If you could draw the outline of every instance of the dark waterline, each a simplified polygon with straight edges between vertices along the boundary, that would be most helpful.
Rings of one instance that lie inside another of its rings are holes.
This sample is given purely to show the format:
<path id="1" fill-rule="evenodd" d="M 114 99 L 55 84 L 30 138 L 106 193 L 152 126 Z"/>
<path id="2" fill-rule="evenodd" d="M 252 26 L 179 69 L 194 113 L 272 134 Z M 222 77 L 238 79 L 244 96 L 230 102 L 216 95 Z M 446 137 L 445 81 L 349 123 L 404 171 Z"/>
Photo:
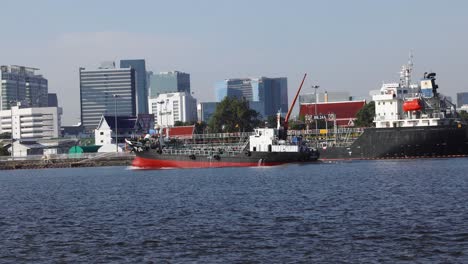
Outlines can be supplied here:
<path id="1" fill-rule="evenodd" d="M 0 263 L 46 263 L 50 262 L 81 263 L 177 263 L 181 262 L 232 263 L 250 262 L 267 263 L 303 262 L 311 263 L 420 262 L 468 263 L 468 158 L 415 160 L 342 162 L 326 164 L 292 165 L 267 168 L 247 168 L 135 171 L 120 167 L 0 171 Z"/>

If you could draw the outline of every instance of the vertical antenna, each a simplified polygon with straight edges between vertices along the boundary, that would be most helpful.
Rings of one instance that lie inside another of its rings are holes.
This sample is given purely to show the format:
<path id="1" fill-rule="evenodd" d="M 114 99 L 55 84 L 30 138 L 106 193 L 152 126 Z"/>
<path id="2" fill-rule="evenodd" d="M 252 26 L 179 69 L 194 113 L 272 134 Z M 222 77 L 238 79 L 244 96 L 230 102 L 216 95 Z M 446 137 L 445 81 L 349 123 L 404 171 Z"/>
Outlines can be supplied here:
<path id="1" fill-rule="evenodd" d="M 413 68 L 413 54 L 412 50 L 410 50 L 409 55 L 409 57 L 407 66 L 405 74 L 405 83 L 407 88 L 409 88 L 411 84 L 411 76 Z"/>

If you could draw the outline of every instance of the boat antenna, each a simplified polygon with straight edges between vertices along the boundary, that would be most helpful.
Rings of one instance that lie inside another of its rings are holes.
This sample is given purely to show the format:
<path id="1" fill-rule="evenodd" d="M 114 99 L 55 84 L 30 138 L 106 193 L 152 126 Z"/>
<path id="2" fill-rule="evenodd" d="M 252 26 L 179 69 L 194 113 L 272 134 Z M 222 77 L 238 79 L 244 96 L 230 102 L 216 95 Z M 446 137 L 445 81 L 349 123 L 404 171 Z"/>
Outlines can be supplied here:
<path id="1" fill-rule="evenodd" d="M 301 83 L 295 96 L 291 106 L 290 107 L 284 121 L 284 125 L 285 135 L 287 135 L 288 123 L 292 110 L 294 107 L 296 101 L 303 85 L 307 75 L 307 73 L 305 73 Z"/>

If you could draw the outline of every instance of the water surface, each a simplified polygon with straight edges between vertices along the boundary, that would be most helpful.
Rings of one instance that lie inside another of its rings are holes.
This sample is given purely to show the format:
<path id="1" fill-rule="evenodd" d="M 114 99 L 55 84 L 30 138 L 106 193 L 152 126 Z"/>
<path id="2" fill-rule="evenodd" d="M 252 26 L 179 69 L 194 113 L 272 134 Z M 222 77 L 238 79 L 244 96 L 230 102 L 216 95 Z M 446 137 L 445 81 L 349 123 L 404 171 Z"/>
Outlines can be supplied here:
<path id="1" fill-rule="evenodd" d="M 383 161 L 365 161 L 283 166 L 267 168 L 242 168 L 136 171 L 120 167 L 0 171 L 0 263 L 46 263 L 50 262 L 81 263 L 164 263 L 195 262 L 218 263 L 280 263 L 293 262 L 316 263 L 362 263 L 431 262 L 468 263 L 468 158 Z"/>

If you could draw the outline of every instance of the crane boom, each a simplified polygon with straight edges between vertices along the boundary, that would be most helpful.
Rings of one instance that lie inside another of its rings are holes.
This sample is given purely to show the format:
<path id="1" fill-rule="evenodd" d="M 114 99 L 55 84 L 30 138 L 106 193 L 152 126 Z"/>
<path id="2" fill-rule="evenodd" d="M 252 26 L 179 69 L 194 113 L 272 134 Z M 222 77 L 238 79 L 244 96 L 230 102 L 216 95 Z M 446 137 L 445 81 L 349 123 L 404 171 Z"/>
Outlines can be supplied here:
<path id="1" fill-rule="evenodd" d="M 291 113 L 296 101 L 299 94 L 303 85 L 307 75 L 307 73 L 305 73 L 301 83 L 297 92 L 292 103 L 291 107 L 289 109 L 287 114 L 285 118 L 284 124 L 284 128 L 286 129 L 288 128 L 288 124 L 289 118 L 291 114 Z"/>

